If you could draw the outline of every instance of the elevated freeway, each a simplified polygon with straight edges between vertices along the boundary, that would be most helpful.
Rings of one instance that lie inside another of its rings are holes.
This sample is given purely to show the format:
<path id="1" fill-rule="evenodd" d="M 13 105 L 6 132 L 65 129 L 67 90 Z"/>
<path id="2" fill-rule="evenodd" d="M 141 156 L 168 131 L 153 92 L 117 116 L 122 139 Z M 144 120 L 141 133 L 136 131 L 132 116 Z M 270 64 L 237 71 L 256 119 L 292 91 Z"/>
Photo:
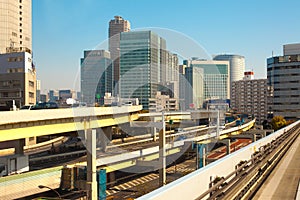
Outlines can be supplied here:
<path id="1" fill-rule="evenodd" d="M 142 106 L 124 106 L 122 107 L 90 107 L 59 109 L 32 110 L 0 112 L 0 142 L 47 135 L 57 134 L 81 130 L 85 130 L 87 128 L 102 128 L 129 122 L 138 119 L 138 113 L 142 110 Z"/>
<path id="2" fill-rule="evenodd" d="M 49 183 L 51 187 L 56 188 L 60 186 L 61 182 L 62 170 L 63 166 L 59 166 L 59 167 L 48 169 L 24 173 L 25 174 L 16 175 L 0 178 L 0 193 L 5 197 L 9 199 L 16 198 L 33 194 L 38 192 L 37 184 L 45 183 Z M 139 165 L 141 161 L 147 161 L 156 160 L 158 157 L 158 146 L 150 146 L 150 147 L 139 149 L 132 148 L 131 150 L 124 152 L 124 149 L 116 152 L 112 152 L 106 155 L 102 154 L 98 154 L 97 165 L 100 167 L 104 168 L 109 172 L 132 166 Z M 184 141 L 176 141 L 167 145 L 167 155 L 172 155 L 178 153 L 184 145 Z M 197 141 L 208 140 L 212 137 L 216 137 L 216 133 L 210 133 L 204 132 L 203 136 L 198 135 Z M 244 130 L 248 129 L 252 127 L 255 121 L 251 121 L 246 124 L 237 128 L 232 129 L 233 132 L 237 132 L 239 129 Z M 220 133 L 222 134 L 229 134 L 231 129 L 227 129 Z M 85 165 L 84 159 L 83 162 L 75 163 L 71 166 L 78 165 Z M 13 191 L 8 189 L 12 187 L 20 189 Z M 198 132 L 195 130 L 191 130 L 190 132 Z M 183 134 L 185 133 L 179 133 L 178 136 Z M 173 137 L 171 134 L 169 137 Z M 133 147 L 137 145 L 132 145 Z"/>
<path id="3" fill-rule="evenodd" d="M 245 199 L 253 197 L 253 193 L 259 185 L 257 182 L 268 176 L 269 171 L 281 158 L 292 144 L 296 144 L 299 138 L 300 128 L 300 120 L 267 136 L 247 146 L 212 163 L 175 181 L 145 195 L 138 199 L 144 200 L 155 199 L 155 200 L 164 199 L 207 199 L 211 197 L 213 199 Z M 297 172 L 295 172 L 296 177 L 292 189 L 294 192 L 294 196 L 297 191 Z M 239 187 L 231 190 L 232 186 L 237 186 Z M 276 196 L 267 196 L 269 197 L 276 198 Z M 274 191 L 274 187 L 270 189 Z M 260 195 L 264 195 L 263 191 Z M 257 196 L 263 198 L 265 196 Z M 279 184 L 275 187 L 278 188 Z"/>

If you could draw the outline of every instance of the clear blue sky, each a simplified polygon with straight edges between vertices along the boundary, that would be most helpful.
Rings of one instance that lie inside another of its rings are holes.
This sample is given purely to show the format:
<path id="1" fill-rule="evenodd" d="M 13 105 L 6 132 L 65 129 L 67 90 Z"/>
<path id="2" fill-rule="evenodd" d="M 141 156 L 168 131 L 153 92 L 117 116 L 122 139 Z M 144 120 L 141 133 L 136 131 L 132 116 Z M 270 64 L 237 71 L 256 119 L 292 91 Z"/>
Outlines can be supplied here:
<path id="1" fill-rule="evenodd" d="M 42 92 L 47 89 L 74 88 L 74 83 L 79 67 L 79 61 L 85 50 L 94 48 L 108 38 L 108 22 L 117 14 L 130 21 L 132 29 L 147 27 L 158 27 L 170 29 L 184 34 L 193 39 L 203 47 L 209 55 L 223 53 L 232 53 L 244 55 L 246 59 L 246 69 L 253 69 L 257 78 L 266 78 L 266 58 L 271 56 L 273 51 L 275 55 L 282 55 L 282 44 L 300 42 L 300 0 L 251 0 L 246 1 L 236 0 L 188 0 L 184 1 L 174 0 L 78 0 L 33 0 L 33 54 L 37 69 L 38 77 L 42 82 Z"/>

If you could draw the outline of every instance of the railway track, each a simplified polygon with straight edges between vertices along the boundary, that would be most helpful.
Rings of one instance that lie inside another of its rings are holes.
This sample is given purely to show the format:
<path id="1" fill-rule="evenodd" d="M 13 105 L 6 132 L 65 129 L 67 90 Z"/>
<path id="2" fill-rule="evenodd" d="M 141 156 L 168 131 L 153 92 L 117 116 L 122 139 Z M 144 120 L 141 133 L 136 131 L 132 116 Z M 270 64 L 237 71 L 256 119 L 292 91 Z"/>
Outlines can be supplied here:
<path id="1" fill-rule="evenodd" d="M 86 156 L 86 149 L 80 150 L 58 154 L 49 155 L 37 157 L 33 157 L 29 159 L 30 165 L 31 170 L 39 169 L 57 166 L 67 163 L 68 164 L 76 163 L 77 162 L 86 160 L 85 156 Z M 131 139 L 127 138 L 124 142 L 116 141 L 112 141 L 112 143 L 107 146 L 105 152 L 101 148 L 97 148 L 98 156 L 102 156 L 115 154 L 125 152 L 129 152 L 151 147 L 158 146 L 158 140 L 153 142 L 153 138 L 149 136 L 148 138 L 135 138 Z M 207 134 L 211 130 L 215 129 L 215 127 L 201 127 L 200 129 L 198 125 L 194 130 L 190 128 L 187 132 L 183 132 L 174 134 L 170 134 L 166 136 L 168 142 L 170 143 L 175 140 L 179 137 L 184 135 L 188 138 L 195 137 Z"/>
<path id="2" fill-rule="evenodd" d="M 210 183 L 211 187 L 208 191 L 202 194 L 198 199 L 201 199 L 209 197 L 208 199 L 232 199 L 236 200 L 243 199 L 252 199 L 258 190 L 272 172 L 279 162 L 284 156 L 290 147 L 300 134 L 300 125 L 298 125 L 276 139 L 262 147 L 257 151 L 253 154 L 251 159 L 246 161 L 242 161 L 236 166 L 236 170 L 231 173 L 225 177 L 218 177 Z"/>
<path id="3" fill-rule="evenodd" d="M 86 149 L 82 150 L 64 153 L 51 155 L 42 156 L 40 157 L 30 158 L 29 161 L 30 170 L 40 169 L 68 164 L 73 164 L 78 162 L 82 162 L 86 160 Z M 107 146 L 105 150 L 101 149 L 102 148 L 97 148 L 98 156 L 96 157 L 103 157 L 103 156 L 139 150 L 146 148 L 158 146 L 158 140 L 154 142 L 152 136 L 148 134 L 148 138 L 125 138 L 124 141 L 120 140 L 113 141 Z M 216 126 L 207 127 L 201 126 L 196 126 L 194 127 L 190 127 L 183 129 L 186 131 L 173 134 L 172 135 L 170 131 L 165 133 L 170 133 L 166 137 L 167 143 L 171 143 L 179 139 L 183 136 L 187 139 L 194 140 L 191 138 L 200 138 L 205 135 L 209 135 L 215 131 L 216 131 Z M 229 132 L 230 130 L 226 128 L 226 132 Z M 236 129 L 239 127 L 235 127 L 231 129 Z"/>

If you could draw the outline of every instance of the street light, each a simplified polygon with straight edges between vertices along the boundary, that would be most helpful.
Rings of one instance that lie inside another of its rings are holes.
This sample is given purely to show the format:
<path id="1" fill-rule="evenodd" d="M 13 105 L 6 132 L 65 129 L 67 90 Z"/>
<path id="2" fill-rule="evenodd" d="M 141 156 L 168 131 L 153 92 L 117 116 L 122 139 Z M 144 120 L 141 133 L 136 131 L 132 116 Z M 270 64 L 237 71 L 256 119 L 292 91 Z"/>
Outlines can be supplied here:
<path id="1" fill-rule="evenodd" d="M 166 148 L 165 143 L 166 145 L 165 128 L 165 112 L 164 107 L 160 106 L 158 106 L 158 111 L 161 112 L 162 112 L 162 128 L 159 133 L 159 162 L 160 166 L 159 171 L 159 186 L 162 186 L 166 184 Z"/>
<path id="2" fill-rule="evenodd" d="M 60 200 L 61 199 L 62 199 L 59 193 L 55 190 L 47 186 L 41 185 L 37 186 L 41 189 L 42 189 L 46 188 L 51 190 L 56 193 Z"/>

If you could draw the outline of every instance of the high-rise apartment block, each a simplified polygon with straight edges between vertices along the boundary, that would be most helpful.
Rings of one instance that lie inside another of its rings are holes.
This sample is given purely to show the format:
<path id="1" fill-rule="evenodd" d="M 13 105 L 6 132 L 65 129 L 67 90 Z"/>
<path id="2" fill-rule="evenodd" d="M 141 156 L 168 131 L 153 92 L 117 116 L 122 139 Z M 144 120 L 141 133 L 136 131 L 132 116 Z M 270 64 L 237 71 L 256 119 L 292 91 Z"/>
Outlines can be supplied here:
<path id="1" fill-rule="evenodd" d="M 120 74 L 119 71 L 119 66 L 120 48 L 120 33 L 123 32 L 129 32 L 130 30 L 130 22 L 126 20 L 125 20 L 120 16 L 115 16 L 114 19 L 109 22 L 109 49 L 113 63 L 114 69 L 114 85 L 118 83 Z M 118 93 L 117 88 L 115 92 Z"/>
<path id="2" fill-rule="evenodd" d="M 32 45 L 32 23 L 31 16 L 32 18 L 31 7 L 31 0 L 0 0 L 0 33 L 1 37 L 0 38 L 0 54 L 15 52 L 25 51 L 31 53 Z"/>
<path id="3" fill-rule="evenodd" d="M 232 93 L 231 98 L 231 108 L 239 112 L 246 113 L 251 115 L 255 117 L 257 122 L 261 124 L 265 120 L 267 119 L 268 109 L 267 111 L 268 103 L 269 92 L 267 84 L 267 79 L 253 79 L 254 72 L 250 71 L 251 72 L 244 72 L 245 76 L 243 80 L 236 81 L 232 82 L 231 89 Z"/>
<path id="4" fill-rule="evenodd" d="M 16 52 L 12 53 L 0 54 L 0 106 L 12 108 L 13 102 L 14 100 L 16 106 L 19 107 L 30 104 L 36 104 L 36 74 L 34 65 L 32 63 L 32 58 L 30 53 L 24 52 Z"/>
<path id="5" fill-rule="evenodd" d="M 85 102 L 89 105 L 96 105 L 94 104 L 103 105 L 104 103 L 104 99 L 105 93 L 113 93 L 113 66 L 112 61 L 110 58 L 110 53 L 105 50 L 92 50 L 90 51 L 84 51 L 84 56 L 81 60 L 81 101 Z"/>
<path id="6" fill-rule="evenodd" d="M 16 0 L 12 1 L 4 0 L 0 0 L 0 105 L 6 107 L 11 107 L 14 101 L 17 107 L 20 107 L 26 104 L 36 104 L 36 73 L 31 54 L 32 44 L 31 0 Z"/>
<path id="7" fill-rule="evenodd" d="M 193 60 L 184 60 L 184 64 L 189 67 L 194 67 L 201 68 L 205 71 L 203 71 L 204 75 L 204 100 L 213 99 L 221 99 L 225 100 L 230 98 L 230 66 L 229 61 L 218 61 L 206 60 L 195 58 L 191 59 Z"/>
<path id="8" fill-rule="evenodd" d="M 284 117 L 288 119 L 299 119 L 300 117 L 300 80 L 300 43 L 296 44 L 288 44 L 283 46 L 284 50 L 284 55 L 272 57 L 267 59 L 267 74 L 268 84 L 273 90 L 273 96 L 269 110 L 275 116 L 279 115 Z"/>

